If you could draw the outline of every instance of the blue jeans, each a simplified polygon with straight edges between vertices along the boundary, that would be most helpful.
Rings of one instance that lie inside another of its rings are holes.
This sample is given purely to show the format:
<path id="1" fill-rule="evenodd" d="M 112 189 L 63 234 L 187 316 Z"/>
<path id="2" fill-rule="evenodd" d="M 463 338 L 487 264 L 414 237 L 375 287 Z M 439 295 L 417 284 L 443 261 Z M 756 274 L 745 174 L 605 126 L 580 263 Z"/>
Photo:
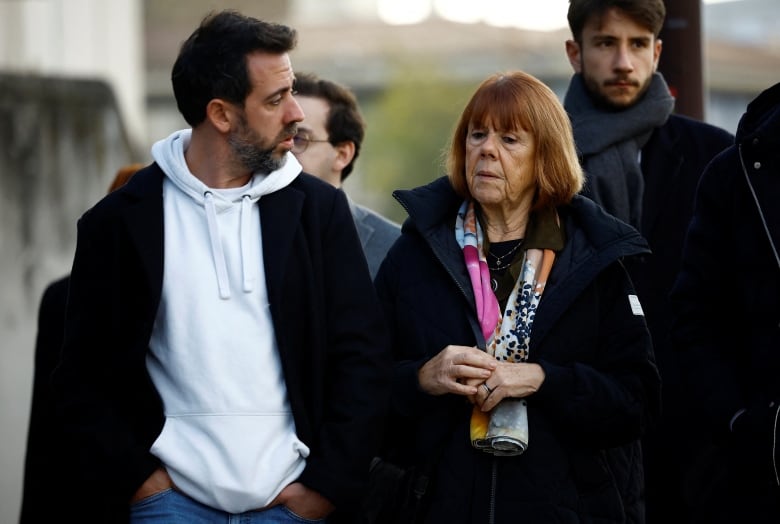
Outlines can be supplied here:
<path id="1" fill-rule="evenodd" d="M 282 524 L 325 523 L 327 519 L 312 520 L 301 517 L 281 505 L 260 511 L 250 511 L 238 514 L 232 514 L 206 506 L 171 488 L 155 494 L 131 505 L 130 524 Z"/>

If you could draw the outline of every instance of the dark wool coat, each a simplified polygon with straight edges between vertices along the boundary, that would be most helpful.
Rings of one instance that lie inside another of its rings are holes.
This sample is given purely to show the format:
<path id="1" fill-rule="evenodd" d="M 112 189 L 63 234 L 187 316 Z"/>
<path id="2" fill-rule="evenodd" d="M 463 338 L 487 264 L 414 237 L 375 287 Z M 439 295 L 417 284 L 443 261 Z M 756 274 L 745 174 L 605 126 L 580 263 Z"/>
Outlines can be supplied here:
<path id="1" fill-rule="evenodd" d="M 763 93 L 750 104 L 739 125 L 735 144 L 713 160 L 703 176 L 697 194 L 695 212 L 688 231 L 683 258 L 683 266 L 672 295 L 677 315 L 673 336 L 689 384 L 694 392 L 698 411 L 705 414 L 707 429 L 721 445 L 702 457 L 701 488 L 697 522 L 780 523 L 780 483 L 778 479 L 778 415 L 780 411 L 780 262 L 776 251 L 780 248 L 780 83 Z M 764 218 L 764 223 L 747 181 L 746 175 L 752 184 Z M 741 409 L 747 409 L 733 424 L 733 431 L 728 431 L 732 418 Z M 765 225 L 774 243 L 774 252 Z"/>
<path id="2" fill-rule="evenodd" d="M 713 157 L 733 143 L 733 136 L 720 128 L 682 116 L 672 114 L 664 125 L 654 131 L 641 153 L 641 164 L 645 185 L 640 233 L 646 238 L 653 254 L 627 261 L 627 267 L 645 312 L 662 381 L 662 416 L 658 424 L 650 429 L 643 439 L 647 481 L 648 518 L 650 523 L 660 522 L 670 524 L 686 522 L 683 494 L 692 453 L 700 444 L 700 432 L 691 422 L 691 407 L 680 376 L 681 370 L 669 343 L 669 334 L 672 318 L 668 296 L 679 270 L 685 232 L 692 215 L 696 187 L 704 169 Z"/>
<path id="3" fill-rule="evenodd" d="M 34 524 L 61 519 L 63 508 L 71 504 L 79 492 L 70 481 L 74 465 L 69 462 L 68 448 L 63 442 L 62 426 L 57 422 L 55 397 L 51 389 L 50 376 L 59 360 L 63 336 L 69 278 L 65 277 L 51 283 L 45 290 L 40 302 L 34 360 L 35 365 L 31 406 L 26 448 L 23 493 L 20 524 Z"/>
<path id="4" fill-rule="evenodd" d="M 382 317 L 344 192 L 303 173 L 288 186 L 259 200 L 267 291 L 285 380 L 298 436 L 312 450 L 299 480 L 331 500 L 339 509 L 351 506 L 359 496 L 378 440 L 389 391 L 390 363 Z M 159 464 L 149 450 L 165 422 L 161 402 L 144 363 L 162 289 L 164 231 L 163 225 L 162 170 L 154 164 L 136 173 L 127 185 L 106 197 L 79 220 L 77 248 L 72 271 L 62 362 L 54 376 L 64 419 L 81 467 L 72 476 L 90 494 L 89 511 L 79 511 L 79 517 L 90 516 L 94 505 L 105 499 L 106 516 L 95 515 L 95 521 L 122 521 L 131 496 Z"/>
<path id="5" fill-rule="evenodd" d="M 654 347 L 664 381 L 664 361 L 659 347 L 667 348 L 671 316 L 668 305 L 668 294 L 678 273 L 686 228 L 692 216 L 696 188 L 702 173 L 709 162 L 719 153 L 733 143 L 733 135 L 719 128 L 679 115 L 671 115 L 665 124 L 654 131 L 641 153 L 641 165 L 645 181 L 642 221 L 640 232 L 646 239 L 652 252 L 650 256 L 638 258 L 628 267 L 645 311 L 649 328 L 654 338 Z"/>
<path id="6" fill-rule="evenodd" d="M 453 230 L 454 218 L 461 201 L 444 177 L 416 190 L 396 192 L 396 197 L 410 214 L 402 233 L 380 269 L 375 281 L 388 322 L 396 365 L 391 416 L 385 454 L 390 460 L 421 465 L 430 457 L 440 457 L 430 492 L 428 523 L 517 523 L 643 522 L 641 450 L 637 441 L 649 419 L 658 414 L 659 378 L 653 360 L 651 342 L 643 317 L 633 314 L 627 296 L 634 293 L 620 259 L 647 251 L 645 242 L 634 229 L 608 215 L 589 200 L 576 196 L 572 204 L 558 209 L 567 239 L 565 249 L 558 255 L 537 312 L 530 341 L 530 361 L 541 364 L 547 377 L 539 391 L 528 399 L 529 448 L 522 456 L 495 458 L 471 447 L 468 429 L 471 407 L 462 396 L 430 396 L 421 391 L 416 380 L 419 367 L 449 344 L 484 347 L 468 274 Z"/>

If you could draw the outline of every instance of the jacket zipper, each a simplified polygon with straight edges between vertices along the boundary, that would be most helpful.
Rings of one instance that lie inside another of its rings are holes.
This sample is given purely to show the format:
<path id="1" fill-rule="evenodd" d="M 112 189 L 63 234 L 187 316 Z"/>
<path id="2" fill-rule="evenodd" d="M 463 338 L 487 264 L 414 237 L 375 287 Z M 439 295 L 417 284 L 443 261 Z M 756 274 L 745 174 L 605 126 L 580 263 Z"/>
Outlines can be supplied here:
<path id="1" fill-rule="evenodd" d="M 742 149 L 742 144 L 739 144 L 739 148 L 738 151 L 742 169 L 752 197 L 755 203 L 766 235 L 778 266 L 780 269 L 780 255 L 773 239 L 761 206 L 754 188 L 750 180 L 748 171 L 744 159 Z"/>
<path id="2" fill-rule="evenodd" d="M 745 162 L 742 149 L 742 143 L 740 143 L 738 147 L 738 152 L 739 158 L 744 175 L 752 197 L 754 201 L 769 243 L 779 268 L 780 268 L 780 255 L 773 239 L 765 217 L 759 200 L 754 188 L 750 180 L 748 171 Z M 778 485 L 780 485 L 780 477 L 777 477 Z M 780 328 L 780 323 L 778 323 L 778 327 Z"/>

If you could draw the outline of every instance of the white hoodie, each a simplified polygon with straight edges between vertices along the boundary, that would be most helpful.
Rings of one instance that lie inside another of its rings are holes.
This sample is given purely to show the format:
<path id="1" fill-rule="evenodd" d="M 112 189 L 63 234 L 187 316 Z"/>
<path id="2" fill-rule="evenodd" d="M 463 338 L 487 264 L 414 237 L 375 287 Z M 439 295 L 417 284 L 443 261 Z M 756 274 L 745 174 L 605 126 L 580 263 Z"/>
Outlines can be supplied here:
<path id="1" fill-rule="evenodd" d="M 267 505 L 288 484 L 296 479 L 303 469 L 310 449 L 297 438 L 288 399 L 269 309 L 264 269 L 259 209 L 257 203 L 261 197 L 285 187 L 297 177 L 302 167 L 289 152 L 284 166 L 268 175 L 255 175 L 245 187 L 230 189 L 210 189 L 188 171 L 184 156 L 192 131 L 184 129 L 153 145 L 152 156 L 166 174 L 163 184 L 164 218 L 164 272 L 162 296 L 150 344 L 146 367 L 163 400 L 166 422 L 150 451 L 162 461 L 177 488 L 201 503 L 235 514 Z"/>

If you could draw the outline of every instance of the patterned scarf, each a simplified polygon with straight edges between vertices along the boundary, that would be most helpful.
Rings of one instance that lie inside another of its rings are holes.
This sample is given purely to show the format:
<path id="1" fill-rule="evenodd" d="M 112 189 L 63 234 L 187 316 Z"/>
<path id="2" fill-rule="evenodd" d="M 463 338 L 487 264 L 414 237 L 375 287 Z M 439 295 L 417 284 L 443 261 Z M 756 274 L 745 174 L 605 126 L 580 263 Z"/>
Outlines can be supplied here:
<path id="1" fill-rule="evenodd" d="M 476 301 L 478 317 L 486 343 L 486 351 L 499 360 L 509 362 L 525 362 L 528 358 L 529 344 L 533 320 L 555 257 L 554 251 L 550 249 L 529 249 L 525 252 L 520 275 L 507 302 L 506 310 L 501 315 L 498 302 L 490 286 L 490 274 L 484 252 L 484 235 L 475 214 L 473 201 L 465 201 L 460 207 L 456 223 L 456 239 L 463 252 Z M 474 447 L 495 455 L 503 456 L 520 455 L 528 446 L 527 404 L 525 399 L 504 398 L 490 413 L 484 413 L 476 407 L 472 410 L 471 427 L 471 440 Z"/>

